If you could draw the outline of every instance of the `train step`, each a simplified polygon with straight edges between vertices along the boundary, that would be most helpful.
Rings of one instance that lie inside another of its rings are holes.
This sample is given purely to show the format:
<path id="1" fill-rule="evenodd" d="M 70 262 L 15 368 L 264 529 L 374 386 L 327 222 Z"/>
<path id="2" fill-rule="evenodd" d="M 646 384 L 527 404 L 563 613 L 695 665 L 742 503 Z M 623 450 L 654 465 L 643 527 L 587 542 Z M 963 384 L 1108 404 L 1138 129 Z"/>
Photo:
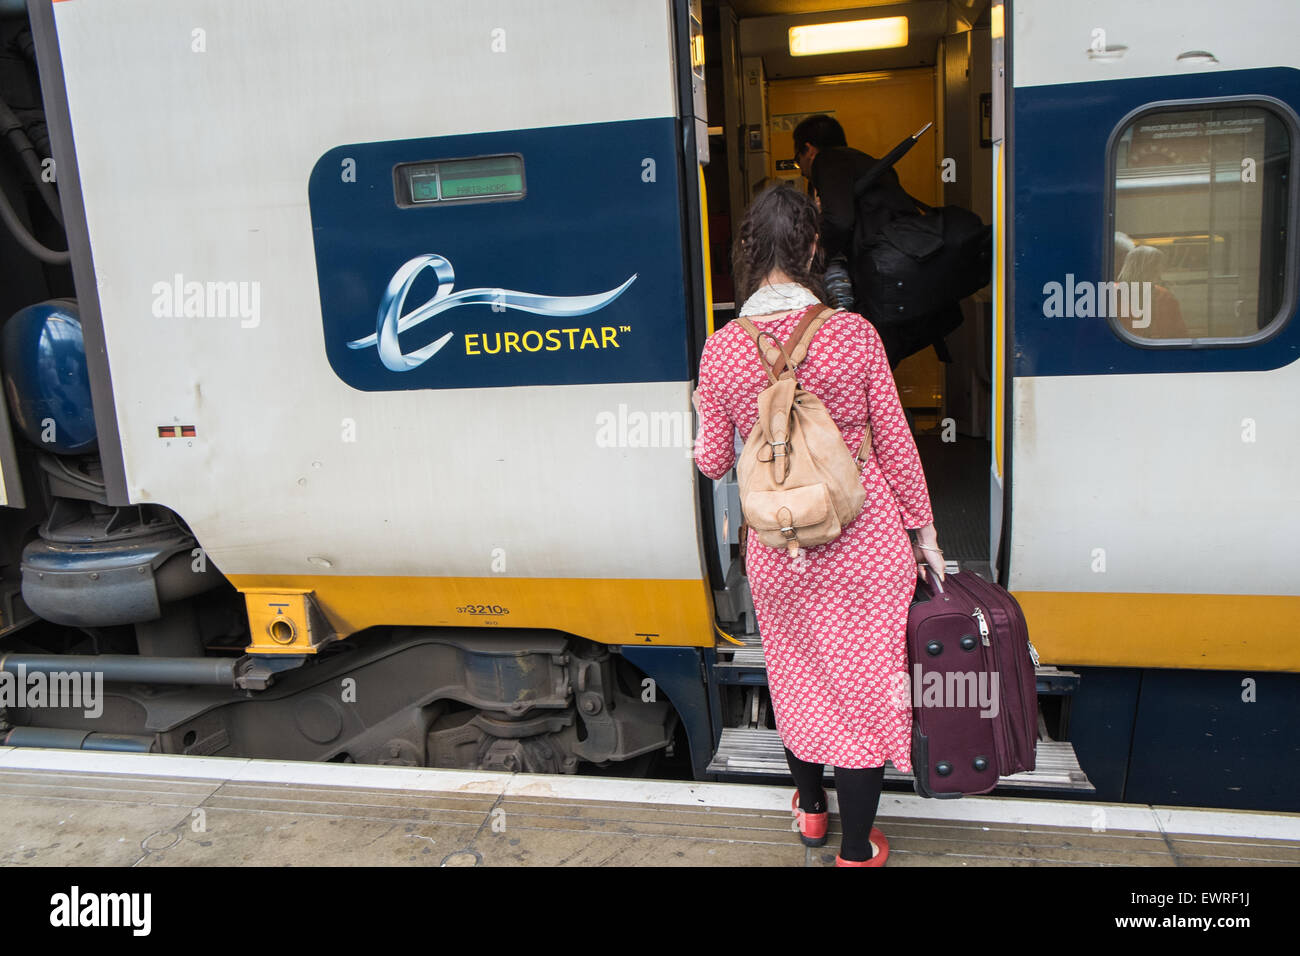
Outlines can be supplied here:
<path id="1" fill-rule="evenodd" d="M 742 642 L 743 646 L 720 642 L 715 646 L 720 656 L 729 656 L 730 660 L 719 659 L 714 665 L 715 676 L 718 683 L 739 685 L 766 686 L 767 682 L 764 656 L 760 636 L 756 633 L 732 635 Z M 1080 682 L 1080 674 L 1048 665 L 1042 665 L 1036 668 L 1037 694 L 1048 696 L 1072 694 Z"/>
<path id="2" fill-rule="evenodd" d="M 719 748 L 707 769 L 709 773 L 732 777 L 789 777 L 789 771 L 778 731 L 764 728 L 724 728 Z M 1095 789 L 1080 766 L 1073 747 L 1069 742 L 1039 739 L 1036 753 L 1036 770 L 999 778 L 998 789 L 1030 790 L 1039 792 L 1066 791 L 1080 795 L 1095 794 Z M 884 778 L 886 782 L 912 783 L 912 774 L 899 772 L 887 764 Z M 832 768 L 827 767 L 826 777 L 833 778 Z"/>

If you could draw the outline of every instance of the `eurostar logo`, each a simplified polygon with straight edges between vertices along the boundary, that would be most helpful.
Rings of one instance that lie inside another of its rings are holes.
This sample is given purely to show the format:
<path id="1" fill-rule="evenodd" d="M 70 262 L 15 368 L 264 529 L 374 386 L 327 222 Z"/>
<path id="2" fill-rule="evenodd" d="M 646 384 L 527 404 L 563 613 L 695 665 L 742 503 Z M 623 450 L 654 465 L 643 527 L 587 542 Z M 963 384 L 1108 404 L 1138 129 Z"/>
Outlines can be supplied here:
<path id="1" fill-rule="evenodd" d="M 548 296 L 496 288 L 476 288 L 452 293 L 455 277 L 453 267 L 447 259 L 437 254 L 423 254 L 410 259 L 398 269 L 389 282 L 378 310 L 375 333 L 347 343 L 349 349 L 377 348 L 381 363 L 392 372 L 405 372 L 419 367 L 440 351 L 453 337 L 455 331 L 449 331 L 433 342 L 410 353 L 402 352 L 399 341 L 400 334 L 448 310 L 471 304 L 490 304 L 496 312 L 511 309 L 551 317 L 569 317 L 589 314 L 605 307 L 619 297 L 639 277 L 635 273 L 618 287 L 602 293 L 578 296 Z M 438 280 L 437 290 L 431 298 L 409 312 L 403 312 L 407 297 L 416 280 L 427 269 L 433 270 Z"/>

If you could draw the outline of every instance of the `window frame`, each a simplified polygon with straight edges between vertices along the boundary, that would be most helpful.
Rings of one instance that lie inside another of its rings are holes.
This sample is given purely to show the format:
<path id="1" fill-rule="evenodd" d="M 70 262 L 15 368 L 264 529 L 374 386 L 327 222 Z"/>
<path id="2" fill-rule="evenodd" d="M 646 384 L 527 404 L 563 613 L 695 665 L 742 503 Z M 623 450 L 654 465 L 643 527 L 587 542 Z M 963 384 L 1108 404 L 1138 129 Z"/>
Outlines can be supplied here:
<path id="1" fill-rule="evenodd" d="M 1297 258 L 1300 253 L 1297 232 L 1300 227 L 1300 116 L 1283 100 L 1263 94 L 1251 94 L 1152 101 L 1132 109 L 1121 118 L 1108 136 L 1106 147 L 1104 208 L 1103 213 L 1103 275 L 1113 282 L 1114 272 L 1116 193 L 1116 166 L 1118 147 L 1124 131 L 1146 114 L 1224 108 L 1254 107 L 1270 112 L 1282 122 L 1290 138 L 1288 205 L 1286 221 L 1287 242 L 1282 254 L 1285 269 L 1280 308 L 1268 324 L 1250 336 L 1179 339 L 1156 339 L 1140 336 L 1123 327 L 1115 316 L 1107 316 L 1107 323 L 1118 339 L 1125 344 L 1153 350 L 1174 349 L 1243 348 L 1256 346 L 1275 338 L 1289 325 L 1296 312 L 1300 280 Z"/>

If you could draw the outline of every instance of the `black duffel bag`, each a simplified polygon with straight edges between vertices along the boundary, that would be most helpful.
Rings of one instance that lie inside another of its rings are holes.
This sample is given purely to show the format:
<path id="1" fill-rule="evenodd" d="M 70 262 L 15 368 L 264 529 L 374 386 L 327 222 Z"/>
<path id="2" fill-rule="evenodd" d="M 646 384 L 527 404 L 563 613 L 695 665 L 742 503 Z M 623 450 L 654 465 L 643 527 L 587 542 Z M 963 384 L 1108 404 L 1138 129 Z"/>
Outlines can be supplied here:
<path id="1" fill-rule="evenodd" d="M 930 314 L 983 288 L 990 281 L 992 254 L 991 227 L 984 224 L 976 214 L 960 206 L 950 205 L 937 209 L 918 202 L 918 207 L 925 212 L 910 216 L 899 216 L 884 225 L 875 239 L 865 250 L 872 264 L 874 276 L 868 283 L 865 299 L 884 319 L 906 319 Z"/>
<path id="2" fill-rule="evenodd" d="M 991 279 L 992 231 L 975 213 L 954 204 L 935 209 L 913 198 L 919 211 L 914 215 L 899 215 L 884 225 L 874 237 L 863 237 L 858 257 L 866 268 L 859 268 L 855 288 L 859 310 L 874 323 L 890 353 L 891 365 L 931 344 L 941 345 L 942 339 L 961 323 L 960 300 L 986 286 Z"/>

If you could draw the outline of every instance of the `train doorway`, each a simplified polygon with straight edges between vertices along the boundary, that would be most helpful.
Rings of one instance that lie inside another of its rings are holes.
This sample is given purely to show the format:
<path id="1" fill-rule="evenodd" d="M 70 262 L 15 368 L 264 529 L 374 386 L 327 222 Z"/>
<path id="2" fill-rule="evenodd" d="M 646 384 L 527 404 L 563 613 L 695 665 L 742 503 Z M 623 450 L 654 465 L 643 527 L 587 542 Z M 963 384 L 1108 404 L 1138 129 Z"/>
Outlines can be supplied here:
<path id="1" fill-rule="evenodd" d="M 987 223 L 993 222 L 991 18 L 989 0 L 922 0 L 906 3 L 865 3 L 843 10 L 824 0 L 705 0 L 703 9 L 710 160 L 705 169 L 714 328 L 733 319 L 736 307 L 729 260 L 745 208 L 756 194 L 775 180 L 805 191 L 810 188 L 794 162 L 793 129 L 804 117 L 823 112 L 839 120 L 849 145 L 878 158 L 929 122 L 935 124 L 895 166 L 904 189 L 929 205 L 958 204 L 974 211 Z M 987 576 L 996 558 L 991 546 L 1001 514 L 1000 486 L 991 477 L 991 439 L 995 427 L 992 398 L 992 289 L 988 286 L 962 303 L 964 322 L 945 339 L 947 362 L 931 346 L 899 363 L 894 376 L 925 466 L 937 527 L 946 558 Z M 798 40 L 791 29 L 867 20 L 902 24 L 893 46 L 796 56 Z"/>

